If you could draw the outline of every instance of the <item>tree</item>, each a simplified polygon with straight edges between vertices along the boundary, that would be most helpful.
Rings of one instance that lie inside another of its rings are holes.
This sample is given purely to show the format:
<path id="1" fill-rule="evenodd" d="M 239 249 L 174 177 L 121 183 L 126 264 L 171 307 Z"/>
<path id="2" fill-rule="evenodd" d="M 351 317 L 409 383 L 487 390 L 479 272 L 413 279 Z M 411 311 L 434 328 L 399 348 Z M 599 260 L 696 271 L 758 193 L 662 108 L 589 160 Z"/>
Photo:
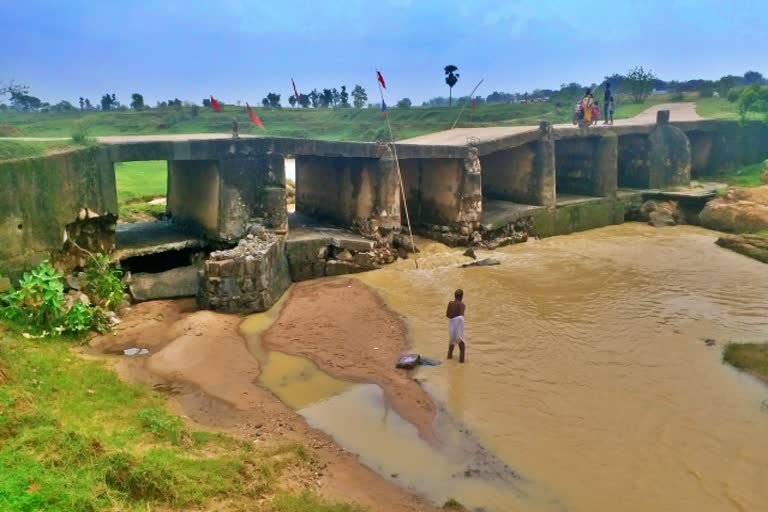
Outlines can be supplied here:
<path id="1" fill-rule="evenodd" d="M 0 81 L 0 96 L 5 96 L 7 95 L 11 97 L 15 95 L 26 95 L 29 91 L 29 87 L 24 85 L 18 84 L 11 80 L 8 84 L 4 84 Z"/>
<path id="2" fill-rule="evenodd" d="M 303 108 L 309 108 L 311 100 L 309 95 L 303 93 L 299 95 L 299 99 L 298 101 L 299 105 Z"/>
<path id="3" fill-rule="evenodd" d="M 350 107 L 349 102 L 349 94 L 346 90 L 346 86 L 342 84 L 341 88 L 340 97 L 341 108 L 346 108 Z"/>
<path id="4" fill-rule="evenodd" d="M 367 94 L 364 88 L 359 85 L 355 85 L 353 89 L 351 94 L 353 98 L 353 104 L 355 108 L 362 108 L 366 105 L 368 98 Z"/>
<path id="5" fill-rule="evenodd" d="M 763 76 L 760 72 L 754 71 L 747 71 L 744 75 L 744 81 L 745 85 L 762 84 L 763 80 Z"/>
<path id="6" fill-rule="evenodd" d="M 273 93 L 269 92 L 266 98 L 268 101 L 268 106 L 271 108 L 281 108 L 281 102 L 280 104 L 281 95 L 276 93 Z"/>
<path id="7" fill-rule="evenodd" d="M 269 100 L 265 97 L 264 97 L 261 102 L 263 107 L 268 108 L 269 108 L 270 104 L 269 105 Z"/>
<path id="8" fill-rule="evenodd" d="M 453 65 L 448 65 L 444 67 L 445 76 L 446 74 L 445 81 L 449 88 L 449 108 L 452 103 L 452 88 L 457 82 L 460 75 L 458 73 L 454 73 L 459 69 Z"/>
<path id="9" fill-rule="evenodd" d="M 65 100 L 61 100 L 60 102 L 52 106 L 51 109 L 56 112 L 69 112 L 75 110 L 75 107 L 69 102 Z"/>
<path id="10" fill-rule="evenodd" d="M 341 100 L 339 91 L 335 88 L 333 88 L 332 91 L 332 103 L 335 108 L 338 104 L 339 104 Z"/>
<path id="11" fill-rule="evenodd" d="M 144 100 L 143 96 L 139 93 L 133 93 L 131 96 L 132 100 L 130 105 L 132 109 L 137 110 L 142 110 L 144 107 Z"/>
<path id="12" fill-rule="evenodd" d="M 104 111 L 108 111 L 113 109 L 117 107 L 117 102 L 114 94 L 110 95 L 111 94 L 104 94 L 101 99 L 100 104 L 101 102 L 101 109 Z"/>
<path id="13" fill-rule="evenodd" d="M 15 92 L 11 92 L 11 104 L 14 109 L 21 111 L 37 111 L 44 105 L 39 98 L 21 92 L 18 88 Z"/>
<path id="14" fill-rule="evenodd" d="M 656 77 L 650 70 L 646 71 L 641 65 L 629 71 L 625 77 L 622 86 L 628 91 L 634 102 L 641 103 L 646 100 L 653 90 L 656 79 Z"/>
<path id="15" fill-rule="evenodd" d="M 331 89 L 324 89 L 320 98 L 320 102 L 321 106 L 327 108 L 331 106 L 333 102 L 333 93 Z"/>
<path id="16" fill-rule="evenodd" d="M 89 99 L 87 97 L 85 100 L 85 106 L 86 110 L 93 110 L 93 107 Z"/>
<path id="17" fill-rule="evenodd" d="M 295 95 L 290 95 L 288 99 L 290 106 L 295 108 L 297 101 Z"/>
<path id="18" fill-rule="evenodd" d="M 411 100 L 408 98 L 404 98 L 400 100 L 399 100 L 396 105 L 398 109 L 399 108 L 404 109 L 411 108 L 412 104 Z"/>
<path id="19" fill-rule="evenodd" d="M 209 98 L 204 98 L 202 101 L 202 105 L 205 107 L 210 108 L 211 104 L 211 102 Z"/>
<path id="20" fill-rule="evenodd" d="M 763 87 L 757 81 L 743 90 L 739 98 L 739 111 L 742 121 L 746 120 L 747 114 L 751 112 L 765 115 L 768 122 L 768 87 Z"/>
<path id="21" fill-rule="evenodd" d="M 311 104 L 313 108 L 317 108 L 319 104 L 320 95 L 317 90 L 318 89 L 313 89 L 308 96 L 311 101 Z"/>
<path id="22" fill-rule="evenodd" d="M 79 106 L 80 110 L 84 110 L 85 106 L 84 102 L 84 98 L 83 97 L 79 97 Z"/>

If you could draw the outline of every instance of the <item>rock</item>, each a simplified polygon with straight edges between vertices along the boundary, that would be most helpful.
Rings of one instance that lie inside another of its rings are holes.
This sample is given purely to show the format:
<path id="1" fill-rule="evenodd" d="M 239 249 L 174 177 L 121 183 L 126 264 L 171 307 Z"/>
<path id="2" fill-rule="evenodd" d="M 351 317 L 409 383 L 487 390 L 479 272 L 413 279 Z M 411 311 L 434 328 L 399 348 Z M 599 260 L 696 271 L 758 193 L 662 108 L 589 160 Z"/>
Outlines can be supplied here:
<path id="1" fill-rule="evenodd" d="M 11 282 L 9 278 L 0 276 L 0 293 L 4 293 L 11 289 Z"/>
<path id="2" fill-rule="evenodd" d="M 67 274 L 64 278 L 66 286 L 70 289 L 78 290 L 82 290 L 82 284 L 79 278 L 75 275 L 71 274 Z"/>
<path id="3" fill-rule="evenodd" d="M 728 235 L 718 238 L 716 244 L 722 247 L 726 248 L 755 259 L 764 263 L 768 263 L 768 237 L 757 235 Z"/>
<path id="4" fill-rule="evenodd" d="M 494 258 L 484 258 L 473 262 L 462 264 L 461 268 L 475 267 L 484 266 L 491 266 L 500 265 L 501 262 Z"/>
<path id="5" fill-rule="evenodd" d="M 340 261 L 349 262 L 353 260 L 352 255 L 349 250 L 345 249 L 344 249 L 336 255 L 336 259 Z"/>
<path id="6" fill-rule="evenodd" d="M 186 266 L 159 273 L 137 273 L 133 274 L 129 290 L 134 300 L 143 301 L 195 296 L 198 290 L 198 266 Z"/>
<path id="7" fill-rule="evenodd" d="M 474 249 L 470 248 L 463 253 L 463 255 L 469 257 L 473 259 L 476 259 L 476 255 L 475 254 Z"/>
<path id="8" fill-rule="evenodd" d="M 89 297 L 84 293 L 81 292 L 76 295 L 76 300 L 85 306 L 89 306 L 91 305 L 91 301 Z"/>
<path id="9" fill-rule="evenodd" d="M 364 270 L 358 266 L 351 262 L 341 261 L 335 260 L 328 261 L 325 266 L 325 276 L 336 276 L 360 272 Z"/>
<path id="10" fill-rule="evenodd" d="M 411 238 L 406 234 L 398 233 L 393 236 L 393 246 L 398 249 L 402 248 L 405 251 L 411 253 L 415 253 L 419 252 L 418 247 L 411 243 Z"/>
<path id="11" fill-rule="evenodd" d="M 472 243 L 475 244 L 480 244 L 482 241 L 482 236 L 480 232 L 479 231 L 475 231 L 472 236 Z"/>
<path id="12" fill-rule="evenodd" d="M 657 227 L 672 226 L 680 224 L 685 224 L 684 216 L 679 208 L 679 204 L 675 201 L 662 201 L 648 200 L 641 205 L 639 214 L 640 220 L 645 221 L 650 225 Z"/>
<path id="13" fill-rule="evenodd" d="M 730 188 L 724 196 L 709 201 L 699 216 L 702 226 L 715 230 L 738 233 L 749 233 L 768 229 L 768 184 L 753 188 Z"/>

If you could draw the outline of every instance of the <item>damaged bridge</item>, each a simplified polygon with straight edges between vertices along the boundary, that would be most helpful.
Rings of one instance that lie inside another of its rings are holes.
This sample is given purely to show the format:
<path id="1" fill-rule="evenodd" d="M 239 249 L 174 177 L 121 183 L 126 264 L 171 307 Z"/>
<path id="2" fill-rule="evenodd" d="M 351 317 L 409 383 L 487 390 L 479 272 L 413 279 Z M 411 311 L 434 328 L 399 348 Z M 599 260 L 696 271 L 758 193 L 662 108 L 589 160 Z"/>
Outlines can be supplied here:
<path id="1" fill-rule="evenodd" d="M 188 277 L 209 293 L 201 302 L 215 308 L 249 310 L 266 308 L 283 292 L 264 280 L 271 274 L 280 289 L 292 281 L 376 268 L 397 258 L 394 242 L 403 225 L 405 203 L 416 232 L 452 245 L 480 245 L 491 248 L 533 235 L 544 237 L 624 222 L 627 212 L 646 196 L 688 187 L 692 176 L 705 176 L 762 159 L 768 151 L 768 126 L 721 121 L 670 122 L 669 112 L 661 111 L 656 122 L 586 128 L 541 126 L 500 129 L 462 129 L 397 143 L 397 162 L 392 145 L 283 138 L 204 139 L 118 142 L 45 157 L 0 162 L 0 273 L 15 276 L 44 259 L 54 259 L 62 270 L 83 266 L 86 251 L 111 253 L 115 259 L 143 268 L 138 258 L 155 258 L 154 270 L 188 266 Z M 119 225 L 115 163 L 148 160 L 167 160 L 168 175 L 166 221 L 142 225 Z M 285 158 L 296 159 L 296 212 L 289 215 L 286 199 Z M 265 275 L 256 264 L 222 264 L 233 249 L 233 258 L 276 262 Z M 399 175 L 403 181 L 406 203 L 402 202 Z M 247 295 L 249 303 L 230 299 Z M 281 272 L 269 274 L 277 264 Z"/>

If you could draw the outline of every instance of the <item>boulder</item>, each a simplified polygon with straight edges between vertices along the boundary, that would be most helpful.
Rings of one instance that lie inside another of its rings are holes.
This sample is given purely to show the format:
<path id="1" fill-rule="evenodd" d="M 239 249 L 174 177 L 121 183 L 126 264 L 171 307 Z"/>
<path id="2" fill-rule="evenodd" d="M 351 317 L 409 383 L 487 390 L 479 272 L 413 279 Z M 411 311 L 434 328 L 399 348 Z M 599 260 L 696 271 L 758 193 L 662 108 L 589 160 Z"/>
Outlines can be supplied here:
<path id="1" fill-rule="evenodd" d="M 7 277 L 0 276 L 0 293 L 4 293 L 11 289 L 11 282 L 9 278 Z"/>
<path id="2" fill-rule="evenodd" d="M 461 268 L 475 267 L 486 266 L 493 266 L 502 264 L 497 259 L 493 258 L 485 258 L 467 263 L 461 265 Z"/>
<path id="3" fill-rule="evenodd" d="M 414 253 L 419 252 L 418 247 L 411 243 L 411 238 L 406 234 L 398 233 L 393 236 L 393 246 L 397 249 L 402 249 L 406 252 Z"/>
<path id="4" fill-rule="evenodd" d="M 715 230 L 738 233 L 749 233 L 768 229 L 768 185 L 752 188 L 730 188 L 725 195 L 709 201 L 699 215 L 702 226 Z"/>
<path id="5" fill-rule="evenodd" d="M 768 237 L 764 236 L 746 234 L 748 235 L 728 235 L 721 237 L 716 241 L 717 245 L 734 251 L 758 260 L 764 263 L 768 263 Z"/>
<path id="6" fill-rule="evenodd" d="M 185 266 L 158 273 L 134 273 L 129 288 L 132 298 L 137 301 L 143 301 L 195 296 L 198 291 L 198 266 Z"/>
<path id="7" fill-rule="evenodd" d="M 684 216 L 677 201 L 662 201 L 648 200 L 641 205 L 640 210 L 640 220 L 645 221 L 650 225 L 656 227 L 673 226 L 679 224 L 685 224 Z"/>

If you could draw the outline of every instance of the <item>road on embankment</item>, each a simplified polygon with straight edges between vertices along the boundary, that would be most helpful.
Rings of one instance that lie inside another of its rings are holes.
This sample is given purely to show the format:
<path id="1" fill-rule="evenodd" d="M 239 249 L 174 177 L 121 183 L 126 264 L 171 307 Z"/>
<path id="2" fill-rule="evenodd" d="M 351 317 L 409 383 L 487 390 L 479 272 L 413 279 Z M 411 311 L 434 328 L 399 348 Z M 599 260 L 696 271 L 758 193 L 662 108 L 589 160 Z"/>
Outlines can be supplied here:
<path id="1" fill-rule="evenodd" d="M 501 126 L 497 127 L 463 128 L 442 131 L 409 139 L 398 141 L 404 143 L 432 145 L 455 145 L 462 146 L 467 144 L 468 140 L 487 141 L 536 130 L 539 126 Z M 648 125 L 656 123 L 656 113 L 660 110 L 670 110 L 670 121 L 693 121 L 703 119 L 696 112 L 695 103 L 669 103 L 654 106 L 631 118 L 616 120 L 614 126 L 627 126 Z M 102 136 L 94 138 L 100 143 L 111 144 L 137 142 L 172 141 L 206 140 L 217 139 L 228 139 L 232 137 L 231 133 L 196 133 L 190 134 L 121 135 L 113 136 Z M 0 137 L 0 140 L 31 141 L 70 141 L 70 137 Z M 573 124 L 554 124 L 555 129 L 562 128 L 572 128 Z M 259 136 L 241 135 L 241 139 Z M 601 120 L 598 125 L 603 125 Z"/>

